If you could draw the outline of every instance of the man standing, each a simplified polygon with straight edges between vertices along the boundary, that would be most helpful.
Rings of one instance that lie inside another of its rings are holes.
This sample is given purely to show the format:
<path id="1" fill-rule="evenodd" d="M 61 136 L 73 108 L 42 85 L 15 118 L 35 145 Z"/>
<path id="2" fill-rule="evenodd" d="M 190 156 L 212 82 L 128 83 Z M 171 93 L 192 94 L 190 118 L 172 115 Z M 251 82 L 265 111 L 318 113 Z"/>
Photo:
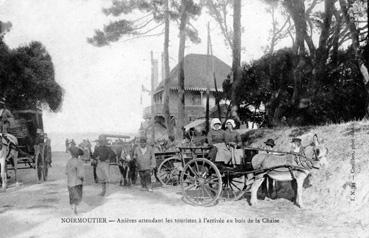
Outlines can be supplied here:
<path id="1" fill-rule="evenodd" d="M 110 147 L 107 146 L 107 142 L 105 138 L 103 137 L 99 137 L 98 142 L 98 146 L 96 146 L 93 154 L 93 158 L 97 161 L 97 168 L 96 170 L 98 179 L 102 184 L 102 191 L 100 194 L 101 196 L 105 196 L 106 192 L 106 183 L 108 182 L 109 174 L 109 165 L 110 159 L 115 157 L 116 155 L 115 154 Z"/>
<path id="2" fill-rule="evenodd" d="M 136 148 L 134 154 L 134 158 L 136 162 L 136 166 L 138 167 L 142 188 L 145 190 L 152 192 L 151 177 L 151 173 L 156 166 L 155 156 L 152 147 L 148 147 L 146 138 L 141 138 L 140 141 L 140 146 Z"/>
<path id="3" fill-rule="evenodd" d="M 1 99 L 0 100 L 0 129 L 2 133 L 8 133 L 7 130 L 9 128 L 2 128 L 5 127 L 10 127 L 10 120 L 13 120 L 14 118 L 13 114 L 7 108 L 5 104 L 5 99 L 3 98 Z M 7 131 L 4 131 L 5 130 Z"/>

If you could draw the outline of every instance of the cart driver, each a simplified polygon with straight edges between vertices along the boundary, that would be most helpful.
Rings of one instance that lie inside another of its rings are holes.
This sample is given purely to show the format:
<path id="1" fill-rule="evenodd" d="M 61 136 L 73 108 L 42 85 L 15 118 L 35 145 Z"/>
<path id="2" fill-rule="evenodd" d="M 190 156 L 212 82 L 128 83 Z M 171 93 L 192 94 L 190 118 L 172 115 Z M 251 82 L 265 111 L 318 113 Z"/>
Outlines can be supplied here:
<path id="1" fill-rule="evenodd" d="M 14 118 L 13 114 L 11 113 L 9 109 L 8 110 L 5 103 L 5 99 L 3 98 L 1 99 L 0 100 L 0 116 L 2 121 L 4 121 L 10 118 Z"/>
<path id="2" fill-rule="evenodd" d="M 3 121 L 1 129 L 1 133 L 7 134 L 8 133 L 9 133 L 10 126 L 10 122 L 8 120 L 4 120 L 6 121 Z"/>
<path id="3" fill-rule="evenodd" d="M 293 138 L 291 142 L 291 152 L 298 153 L 304 156 L 305 156 L 304 148 L 302 146 L 302 140 L 299 138 Z"/>
<path id="4" fill-rule="evenodd" d="M 5 129 L 6 131 L 6 132 L 4 132 L 4 126 L 5 127 L 10 126 L 10 120 L 15 118 L 14 117 L 13 114 L 7 108 L 5 104 L 5 99 L 4 98 L 0 99 L 0 129 L 2 133 L 3 133 L 7 133 L 7 130 L 8 128 Z"/>
<path id="5" fill-rule="evenodd" d="M 269 138 L 270 139 L 267 139 L 264 143 L 265 146 L 262 148 L 265 149 L 264 153 L 267 153 L 273 155 L 284 155 L 283 153 L 279 152 L 277 152 L 273 151 L 275 146 L 275 142 L 274 140 Z M 261 152 L 263 152 L 262 150 Z"/>

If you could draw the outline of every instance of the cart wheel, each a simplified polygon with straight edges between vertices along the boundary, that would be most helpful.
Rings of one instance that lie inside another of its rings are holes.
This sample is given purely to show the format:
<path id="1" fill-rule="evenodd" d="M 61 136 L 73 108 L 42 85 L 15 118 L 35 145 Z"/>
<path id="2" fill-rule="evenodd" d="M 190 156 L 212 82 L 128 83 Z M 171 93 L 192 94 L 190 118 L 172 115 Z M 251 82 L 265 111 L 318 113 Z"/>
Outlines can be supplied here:
<path id="1" fill-rule="evenodd" d="M 198 158 L 189 161 L 184 167 L 184 171 L 181 175 L 182 192 L 185 200 L 190 203 L 194 205 L 205 206 L 213 204 L 218 200 L 222 191 L 222 182 L 221 175 L 217 167 L 212 162 L 207 159 L 203 158 Z"/>
<path id="2" fill-rule="evenodd" d="M 242 198 L 246 192 L 246 181 L 247 179 L 245 175 L 234 175 L 230 172 L 226 172 L 228 173 L 225 173 L 222 179 L 223 190 L 222 191 L 221 198 L 226 199 L 224 200 L 234 201 L 238 200 Z"/>
<path id="3" fill-rule="evenodd" d="M 170 185 L 175 186 L 179 184 L 180 180 L 181 169 L 182 170 L 183 170 L 182 161 L 177 157 L 172 157 L 165 159 L 159 166 L 157 172 L 157 177 L 163 186 L 164 185 Z"/>

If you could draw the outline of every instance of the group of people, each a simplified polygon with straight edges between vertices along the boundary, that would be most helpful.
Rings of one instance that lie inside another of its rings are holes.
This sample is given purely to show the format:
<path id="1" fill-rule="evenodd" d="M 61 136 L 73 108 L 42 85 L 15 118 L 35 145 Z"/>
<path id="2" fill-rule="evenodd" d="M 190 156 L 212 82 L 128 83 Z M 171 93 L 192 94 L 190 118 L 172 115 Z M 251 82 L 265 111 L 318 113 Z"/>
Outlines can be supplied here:
<path id="1" fill-rule="evenodd" d="M 139 173 L 141 184 L 143 190 L 152 192 L 151 176 L 156 166 L 155 151 L 153 146 L 149 146 L 145 137 L 140 138 L 138 143 L 134 144 L 129 152 L 123 149 L 120 155 L 116 155 L 104 137 L 98 137 L 97 143 L 91 156 L 95 182 L 101 183 L 102 187 L 101 196 L 106 195 L 107 184 L 109 177 L 109 163 L 118 156 L 119 166 L 121 167 L 125 161 L 131 161 Z M 208 158 L 217 163 L 229 164 L 234 165 L 241 164 L 244 157 L 243 150 L 241 149 L 242 143 L 241 136 L 235 129 L 236 125 L 233 119 L 228 119 L 225 123 L 225 130 L 222 129 L 222 124 L 220 120 L 216 118 L 211 121 L 211 129 L 207 135 L 207 144 L 210 148 Z M 68 187 L 70 198 L 70 203 L 74 212 L 77 213 L 77 206 L 80 202 L 82 198 L 82 192 L 84 176 L 83 171 L 83 162 L 80 157 L 84 154 L 83 150 L 75 145 L 72 140 L 71 144 L 68 149 L 70 153 L 71 157 L 68 162 L 66 168 Z M 292 141 L 292 151 L 298 153 L 304 153 L 301 144 L 301 139 L 295 137 Z M 264 153 L 275 153 L 274 149 L 275 143 L 273 139 L 269 139 L 264 142 Z M 168 147 L 174 149 L 176 146 L 174 138 L 169 138 Z M 252 176 L 248 180 L 252 183 Z"/>
<path id="2" fill-rule="evenodd" d="M 234 119 L 228 119 L 225 123 L 226 130 L 222 130 L 222 125 L 221 121 L 217 118 L 216 118 L 211 121 L 211 129 L 207 136 L 207 143 L 211 148 L 209 152 L 209 160 L 217 162 L 221 162 L 225 164 L 240 164 L 243 156 L 243 150 L 240 149 L 242 144 L 241 136 L 238 132 L 234 130 L 236 126 Z"/>
<path id="3" fill-rule="evenodd" d="M 77 213 L 77 205 L 81 202 L 84 178 L 83 162 L 81 158 L 84 153 L 82 149 L 74 145 L 71 145 L 68 150 L 71 156 L 66 165 L 67 184 L 69 193 L 70 204 L 74 213 Z M 152 147 L 147 145 L 147 141 L 145 137 L 139 139 L 139 145 L 134 148 L 133 153 L 133 161 L 138 171 L 140 178 L 142 190 L 152 192 L 151 176 L 156 165 L 154 150 Z M 99 138 L 92 154 L 92 165 L 94 168 L 94 176 L 95 182 L 101 183 L 102 187 L 101 196 L 105 196 L 107 189 L 107 185 L 109 178 L 109 161 L 117 156 L 108 144 L 104 137 L 99 137 Z M 126 151 L 123 150 L 120 157 L 127 157 Z"/>

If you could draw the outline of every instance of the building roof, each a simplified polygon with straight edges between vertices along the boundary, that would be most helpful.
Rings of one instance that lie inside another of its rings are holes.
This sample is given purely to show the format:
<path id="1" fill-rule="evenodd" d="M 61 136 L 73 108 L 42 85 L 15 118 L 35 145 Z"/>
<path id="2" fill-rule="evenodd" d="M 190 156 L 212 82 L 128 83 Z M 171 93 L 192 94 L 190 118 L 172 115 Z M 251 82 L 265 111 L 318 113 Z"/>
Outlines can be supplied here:
<path id="1" fill-rule="evenodd" d="M 185 90 L 198 91 L 205 91 L 209 83 L 210 91 L 215 91 L 215 87 L 212 75 L 209 78 L 208 68 L 207 66 L 209 61 L 209 66 L 211 71 L 212 65 L 212 61 L 214 61 L 214 68 L 218 91 L 222 91 L 222 84 L 224 80 L 231 71 L 231 67 L 218 58 L 214 56 L 210 56 L 198 54 L 190 54 L 185 56 L 184 61 L 185 83 Z M 171 89 L 178 89 L 178 68 L 179 70 L 178 63 L 171 72 L 169 76 L 170 78 L 169 84 Z M 157 92 L 163 90 L 164 86 L 164 81 L 161 81 L 159 85 L 155 91 Z M 208 57 L 210 58 L 208 62 Z"/>

